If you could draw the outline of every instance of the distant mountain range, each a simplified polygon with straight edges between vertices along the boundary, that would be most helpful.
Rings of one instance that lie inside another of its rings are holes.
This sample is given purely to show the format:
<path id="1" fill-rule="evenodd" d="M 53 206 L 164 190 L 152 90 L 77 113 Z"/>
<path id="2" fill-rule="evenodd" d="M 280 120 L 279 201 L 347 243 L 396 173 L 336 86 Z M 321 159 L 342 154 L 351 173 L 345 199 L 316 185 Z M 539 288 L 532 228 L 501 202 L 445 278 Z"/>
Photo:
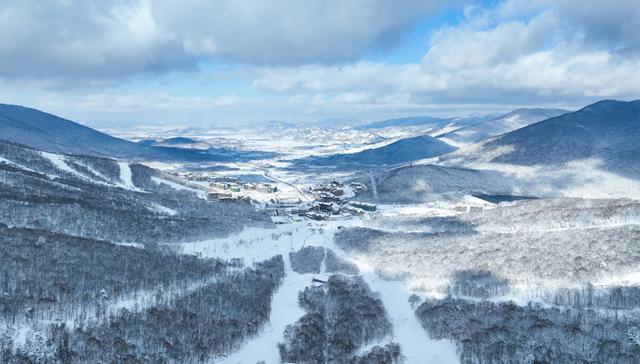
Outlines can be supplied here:
<path id="1" fill-rule="evenodd" d="M 170 146 L 156 146 L 145 143 L 136 143 L 114 137 L 74 122 L 35 109 L 14 105 L 0 104 L 0 139 L 29 146 L 44 151 L 63 154 L 77 154 L 118 158 L 134 160 L 196 161 L 232 161 L 258 159 L 273 157 L 272 153 L 245 151 L 226 148 L 211 148 L 204 150 L 181 148 Z"/>
<path id="2" fill-rule="evenodd" d="M 403 139 L 378 148 L 367 149 L 353 153 L 336 154 L 323 156 L 303 158 L 294 162 L 299 166 L 331 166 L 341 169 L 347 169 L 360 168 L 364 166 L 371 166 L 392 165 L 402 163 L 406 163 L 417 160 L 434 157 L 453 151 L 455 148 L 435 138 L 425 135 Z"/>
<path id="3" fill-rule="evenodd" d="M 381 128 L 394 127 L 401 127 L 423 125 L 444 125 L 448 123 L 455 118 L 444 118 L 425 116 L 416 116 L 412 117 L 397 118 L 373 122 L 371 123 L 359 126 L 355 129 L 362 130 L 377 129 Z"/>
<path id="4" fill-rule="evenodd" d="M 545 197 L 554 196 L 581 197 L 585 196 L 637 198 L 640 194 L 640 100 L 626 102 L 622 101 L 604 100 L 574 112 L 570 112 L 535 123 L 517 130 L 469 145 L 438 157 L 433 165 L 404 166 L 377 174 L 376 179 L 378 196 L 372 196 L 370 190 L 365 198 L 392 203 L 399 202 L 426 202 L 435 194 L 464 194 L 517 195 Z M 368 177 L 361 182 L 370 183 Z"/>
<path id="5" fill-rule="evenodd" d="M 495 115 L 476 115 L 478 116 L 455 117 L 446 118 L 426 116 L 416 116 L 383 120 L 361 125 L 355 128 L 357 130 L 365 130 L 380 129 L 394 127 L 422 127 L 426 130 L 435 130 L 450 126 L 457 128 L 475 124 L 495 118 Z"/>
<path id="6" fill-rule="evenodd" d="M 138 144 L 155 147 L 164 147 L 185 149 L 198 150 L 205 150 L 210 152 L 216 149 L 220 149 L 220 152 L 229 151 L 231 152 L 232 150 L 228 148 L 217 148 L 206 142 L 186 137 L 174 137 L 165 139 L 157 140 L 144 140 L 138 141 Z"/>
<path id="7" fill-rule="evenodd" d="M 530 109 L 520 108 L 499 117 L 493 119 L 480 121 L 474 124 L 462 127 L 438 136 L 438 138 L 448 143 L 459 147 L 470 144 L 495 136 L 516 130 L 542 120 L 569 112 L 567 110 L 557 109 L 531 108 Z"/>
<path id="8" fill-rule="evenodd" d="M 305 158 L 296 162 L 297 166 L 334 166 L 340 169 L 356 169 L 364 166 L 391 165 L 411 162 L 422 159 L 440 156 L 456 150 L 458 146 L 462 146 L 497 135 L 511 131 L 546 118 L 566 113 L 566 110 L 554 109 L 518 109 L 499 117 L 489 116 L 479 116 L 460 118 L 436 118 L 424 116 L 385 120 L 365 125 L 358 129 L 365 130 L 393 127 L 397 128 L 418 126 L 427 130 L 436 137 L 425 135 L 402 139 L 382 147 L 368 149 L 355 153 L 347 153 Z"/>
<path id="9" fill-rule="evenodd" d="M 605 100 L 593 104 L 575 112 L 568 113 L 542 121 L 497 137 L 474 144 L 442 157 L 442 161 L 459 163 L 482 162 L 522 165 L 556 165 L 576 160 L 591 158 L 601 158 L 607 169 L 628 174 L 632 172 L 640 176 L 640 100 L 627 102 L 610 100 Z"/>
<path id="10" fill-rule="evenodd" d="M 194 144 L 199 143 L 201 142 L 194 139 L 185 137 L 174 137 L 172 138 L 165 139 L 161 142 L 164 144 L 171 145 L 190 144 Z"/>

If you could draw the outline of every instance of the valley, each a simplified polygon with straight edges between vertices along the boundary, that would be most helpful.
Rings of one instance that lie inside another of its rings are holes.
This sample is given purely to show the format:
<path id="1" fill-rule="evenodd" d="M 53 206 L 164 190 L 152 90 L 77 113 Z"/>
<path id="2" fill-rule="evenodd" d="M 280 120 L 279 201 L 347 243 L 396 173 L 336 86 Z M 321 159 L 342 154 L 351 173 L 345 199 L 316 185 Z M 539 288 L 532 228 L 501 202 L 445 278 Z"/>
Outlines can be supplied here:
<path id="1" fill-rule="evenodd" d="M 102 147 L 86 154 L 59 138 L 54 146 L 27 127 L 18 133 L 21 118 L 48 118 L 33 110 L 21 115 L 12 107 L 0 107 L 0 131 L 7 125 L 18 137 L 0 141 L 0 247 L 1 251 L 0 342 L 3 362 L 81 362 L 340 363 L 429 363 L 542 362 L 635 363 L 640 355 L 638 306 L 640 302 L 640 179 L 637 173 L 640 102 L 603 101 L 574 112 L 517 110 L 499 119 L 423 118 L 378 122 L 366 127 L 313 129 L 286 127 L 263 130 L 111 130 L 110 142 L 137 151 L 125 157 Z M 447 144 L 448 137 L 486 122 L 496 126 L 496 134 Z M 52 116 L 46 122 L 62 123 L 76 134 L 105 141 L 107 135 Z M 586 134 L 573 138 L 563 128 L 579 128 Z"/>
<path id="2" fill-rule="evenodd" d="M 0 364 L 640 364 L 640 20 L 640 0 L 348 0 L 6 0 L 0 1 Z"/>

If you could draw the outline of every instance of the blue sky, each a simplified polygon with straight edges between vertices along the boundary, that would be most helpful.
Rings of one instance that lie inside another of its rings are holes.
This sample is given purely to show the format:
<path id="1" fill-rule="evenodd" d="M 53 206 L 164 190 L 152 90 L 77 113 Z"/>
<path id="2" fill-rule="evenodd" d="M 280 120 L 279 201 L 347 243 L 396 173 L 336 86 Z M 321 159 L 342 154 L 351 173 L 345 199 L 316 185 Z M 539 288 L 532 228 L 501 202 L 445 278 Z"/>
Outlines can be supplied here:
<path id="1" fill-rule="evenodd" d="M 137 124 L 243 126 L 274 120 L 331 125 L 335 121 L 361 121 L 413 115 L 464 115 L 533 106 L 575 108 L 603 98 L 637 99 L 640 92 L 640 34 L 640 1 L 620 0 L 605 3 L 593 0 L 515 0 L 495 1 L 383 0 L 319 1 L 186 0 L 179 2 L 167 0 L 48 0 L 2 1 L 0 16 L 0 102 L 31 106 L 94 125 L 128 125 Z"/>

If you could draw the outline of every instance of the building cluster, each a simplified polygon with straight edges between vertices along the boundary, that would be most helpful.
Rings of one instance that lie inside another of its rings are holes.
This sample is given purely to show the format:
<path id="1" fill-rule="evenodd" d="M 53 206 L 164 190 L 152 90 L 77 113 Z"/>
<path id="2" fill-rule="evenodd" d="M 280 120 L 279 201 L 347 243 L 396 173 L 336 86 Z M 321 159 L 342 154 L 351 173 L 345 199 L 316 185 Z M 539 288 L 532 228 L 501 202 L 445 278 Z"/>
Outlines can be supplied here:
<path id="1" fill-rule="evenodd" d="M 484 210 L 484 207 L 480 205 L 476 205 L 460 202 L 458 203 L 457 203 L 454 209 L 458 212 L 466 213 L 481 212 Z"/>
<path id="2" fill-rule="evenodd" d="M 208 197 L 210 200 L 221 201 L 227 201 L 250 202 L 250 198 L 247 196 L 234 196 L 233 193 L 239 193 L 243 191 L 254 191 L 262 193 L 273 193 L 277 192 L 277 187 L 272 184 L 266 183 L 244 182 L 240 179 L 235 177 L 216 177 L 210 179 Z"/>
<path id="3" fill-rule="evenodd" d="M 314 201 L 301 210 L 300 214 L 306 217 L 317 220 L 325 220 L 337 216 L 361 215 L 368 211 L 375 211 L 376 205 L 358 202 L 348 200 L 357 194 L 366 190 L 366 186 L 360 183 L 354 182 L 347 184 L 337 181 L 332 182 L 315 186 L 310 191 L 314 197 Z"/>
<path id="4" fill-rule="evenodd" d="M 260 203 L 251 199 L 251 191 L 266 194 L 271 194 L 278 191 L 276 185 L 268 183 L 246 182 L 237 177 L 221 176 L 211 176 L 199 174 L 186 174 L 183 178 L 193 181 L 208 183 L 207 198 L 212 201 L 254 203 L 268 212 L 275 221 L 287 221 L 302 217 L 317 220 L 325 220 L 337 217 L 345 217 L 364 214 L 376 210 L 376 205 L 368 203 L 353 201 L 353 197 L 367 189 L 365 185 L 356 182 L 344 183 L 340 181 L 333 181 L 315 186 L 307 190 L 308 194 L 313 197 L 311 201 L 303 202 L 299 197 L 289 198 L 274 194 L 271 198 L 259 198 Z"/>
<path id="5" fill-rule="evenodd" d="M 190 172 L 186 173 L 181 173 L 178 175 L 188 181 L 199 182 L 212 182 L 216 179 L 215 178 L 208 175 L 209 174 L 201 173 L 196 173 Z"/>

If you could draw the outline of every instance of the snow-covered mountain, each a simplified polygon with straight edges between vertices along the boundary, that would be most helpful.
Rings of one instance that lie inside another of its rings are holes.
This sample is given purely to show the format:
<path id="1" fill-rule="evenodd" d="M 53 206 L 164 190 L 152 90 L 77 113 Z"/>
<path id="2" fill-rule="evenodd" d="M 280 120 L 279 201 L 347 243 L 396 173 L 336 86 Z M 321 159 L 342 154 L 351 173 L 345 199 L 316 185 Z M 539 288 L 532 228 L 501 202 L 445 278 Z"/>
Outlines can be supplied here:
<path id="1" fill-rule="evenodd" d="M 578 111 L 557 116 L 502 135 L 467 146 L 436 158 L 436 165 L 421 165 L 407 166 L 379 173 L 376 178 L 377 196 L 371 196 L 371 188 L 366 197 L 385 202 L 426 202 L 436 195 L 451 194 L 486 194 L 555 197 L 609 198 L 614 197 L 640 198 L 640 101 L 623 102 L 605 100 L 586 107 Z M 369 177 L 361 182 L 370 183 Z"/>
<path id="2" fill-rule="evenodd" d="M 558 165 L 578 160 L 597 159 L 602 163 L 604 169 L 619 172 L 625 175 L 639 175 L 640 159 L 640 100 L 627 102 L 610 100 L 605 100 L 593 104 L 575 112 L 568 113 L 536 123 L 503 135 L 463 148 L 440 159 L 445 162 L 459 164 L 480 163 L 497 163 L 527 166 L 542 165 Z"/>
<path id="3" fill-rule="evenodd" d="M 461 128 L 494 119 L 496 115 L 490 114 L 485 114 L 481 115 L 475 115 L 460 117 L 450 117 L 446 118 L 442 117 L 420 116 L 404 117 L 372 122 L 357 127 L 356 130 L 367 130 L 393 128 L 419 127 L 424 131 L 453 130 Z"/>
<path id="4" fill-rule="evenodd" d="M 435 138 L 425 135 L 415 137 L 402 139 L 381 147 L 368 149 L 353 153 L 335 154 L 324 156 L 304 158 L 296 161 L 297 166 L 334 166 L 338 168 L 356 169 L 365 166 L 393 165 L 438 156 L 456 150 L 452 146 Z"/>
<path id="5" fill-rule="evenodd" d="M 210 148 L 206 150 L 179 148 L 172 146 L 157 146 L 135 143 L 114 137 L 66 119 L 34 109 L 15 105 L 0 104 L 0 139 L 29 146 L 46 152 L 65 154 L 77 154 L 132 159 L 168 160 L 177 161 L 228 161 L 261 158 L 272 154 L 264 153 L 248 152 L 226 148 Z"/>
<path id="6" fill-rule="evenodd" d="M 520 108 L 494 119 L 480 121 L 477 123 L 459 128 L 438 136 L 438 138 L 448 143 L 459 147 L 477 142 L 485 139 L 512 131 L 542 120 L 564 114 L 568 110 L 556 109 L 532 108 Z"/>
<path id="7" fill-rule="evenodd" d="M 455 119 L 453 118 L 445 118 L 425 116 L 416 116 L 412 117 L 408 117 L 391 119 L 379 121 L 374 122 L 357 127 L 358 130 L 378 129 L 390 127 L 421 126 L 437 126 L 444 125 Z"/>
<path id="8" fill-rule="evenodd" d="M 75 155 L 71 156 L 41 151 L 16 144 L 0 141 L 0 222 L 20 227 L 44 229 L 54 232 L 111 241 L 144 243 L 170 242 L 218 236 L 236 232 L 255 221 L 268 221 L 268 217 L 258 214 L 250 204 L 222 204 L 204 200 L 204 191 L 176 183 L 170 176 L 142 165 L 105 158 Z"/>
<path id="9" fill-rule="evenodd" d="M 258 134 L 252 146 L 266 145 L 284 154 L 283 148 L 306 153 L 272 162 L 264 176 L 281 179 L 310 199 L 292 210 L 276 209 L 276 225 L 250 204 L 202 200 L 205 185 L 186 181 L 133 162 L 39 150 L 0 140 L 0 277 L 17 277 L 0 286 L 0 341 L 2 362 L 131 362 L 308 363 L 357 363 L 592 362 L 633 363 L 638 350 L 629 338 L 640 325 L 637 313 L 640 252 L 640 204 L 627 197 L 640 198 L 640 178 L 621 177 L 637 159 L 637 103 L 602 102 L 555 122 L 544 121 L 539 129 L 528 127 L 441 156 L 439 164 L 406 163 L 455 149 L 416 126 L 369 131 L 313 129 L 224 135 L 232 144 Z M 334 214 L 322 222 L 299 215 L 304 208 L 325 206 L 328 192 L 315 196 L 313 186 L 326 180 L 317 170 L 290 170 L 288 159 L 308 165 L 317 160 L 330 179 L 348 183 L 354 177 L 367 184 L 353 199 L 376 202 L 375 211 L 353 210 L 358 216 Z M 214 139 L 172 133 L 165 136 L 143 136 L 141 144 L 191 145 L 201 140 L 216 146 Z M 528 158 L 502 159 L 525 147 Z M 605 169 L 616 162 L 623 167 L 616 174 Z M 225 168 L 256 168 L 262 166 L 236 164 Z M 334 166 L 361 170 L 331 170 Z M 315 157 L 293 159 L 313 153 Z M 507 137 L 510 144 L 497 143 Z"/>
<path id="10" fill-rule="evenodd" d="M 177 148 L 190 149 L 207 150 L 214 147 L 214 146 L 206 142 L 186 137 L 173 137 L 160 140 L 145 141 L 137 142 L 140 144 L 144 144 L 156 147 L 172 147 Z"/>

